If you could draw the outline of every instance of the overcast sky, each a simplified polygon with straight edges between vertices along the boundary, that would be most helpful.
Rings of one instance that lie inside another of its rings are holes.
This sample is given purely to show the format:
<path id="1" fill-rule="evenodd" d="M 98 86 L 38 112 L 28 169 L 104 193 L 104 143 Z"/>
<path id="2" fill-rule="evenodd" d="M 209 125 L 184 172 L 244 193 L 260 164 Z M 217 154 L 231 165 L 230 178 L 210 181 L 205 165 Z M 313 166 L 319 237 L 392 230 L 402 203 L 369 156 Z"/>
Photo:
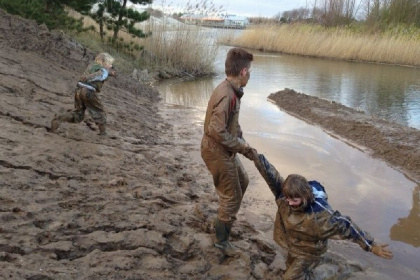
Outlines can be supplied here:
<path id="1" fill-rule="evenodd" d="M 306 7 L 307 3 L 309 6 L 311 2 L 310 0 L 207 0 L 208 3 L 214 3 L 217 8 L 223 5 L 223 12 L 226 10 L 228 14 L 232 14 L 250 17 L 272 17 L 279 13 L 302 7 Z M 153 0 L 152 8 L 161 9 L 160 6 L 164 5 L 164 12 L 172 12 L 172 10 L 179 10 L 184 8 L 189 0 Z M 190 3 L 201 3 L 205 0 L 190 0 Z"/>

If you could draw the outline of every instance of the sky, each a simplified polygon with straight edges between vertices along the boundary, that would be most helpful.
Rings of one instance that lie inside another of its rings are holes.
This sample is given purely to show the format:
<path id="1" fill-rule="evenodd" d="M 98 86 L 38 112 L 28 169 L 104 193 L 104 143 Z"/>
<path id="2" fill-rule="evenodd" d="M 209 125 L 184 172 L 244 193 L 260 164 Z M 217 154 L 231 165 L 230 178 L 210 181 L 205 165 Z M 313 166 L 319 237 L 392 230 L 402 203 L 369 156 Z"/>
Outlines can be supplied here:
<path id="1" fill-rule="evenodd" d="M 288 11 L 302 7 L 306 7 L 311 4 L 311 0 L 239 0 L 207 0 L 208 3 L 213 3 L 218 8 L 223 5 L 223 13 L 225 9 L 228 14 L 232 14 L 249 17 L 266 17 L 270 18 L 285 11 Z M 173 9 L 179 11 L 185 7 L 188 1 L 195 4 L 203 2 L 205 0 L 153 0 L 152 8 L 163 10 L 166 13 L 171 13 Z"/>

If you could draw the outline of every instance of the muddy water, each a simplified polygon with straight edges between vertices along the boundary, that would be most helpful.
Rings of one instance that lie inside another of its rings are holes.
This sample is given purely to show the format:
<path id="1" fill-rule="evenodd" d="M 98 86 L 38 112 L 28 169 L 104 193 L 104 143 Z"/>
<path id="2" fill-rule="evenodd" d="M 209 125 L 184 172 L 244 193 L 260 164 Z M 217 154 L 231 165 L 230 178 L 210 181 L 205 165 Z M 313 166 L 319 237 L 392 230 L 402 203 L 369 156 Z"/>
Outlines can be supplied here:
<path id="1" fill-rule="evenodd" d="M 308 179 L 316 179 L 326 187 L 332 207 L 344 214 L 351 216 L 358 225 L 372 234 L 378 242 L 389 243 L 394 253 L 394 259 L 388 262 L 357 251 L 347 253 L 362 261 L 372 262 L 372 266 L 385 271 L 395 279 L 420 279 L 420 185 L 408 179 L 401 173 L 396 171 L 383 162 L 372 158 L 361 151 L 325 133 L 321 128 L 309 125 L 281 111 L 278 107 L 267 100 L 269 94 L 287 87 L 308 94 L 318 95 L 322 98 L 335 100 L 349 107 L 369 107 L 375 115 L 389 116 L 412 126 L 420 126 L 420 109 L 410 100 L 419 94 L 419 81 L 413 82 L 412 72 L 417 73 L 415 69 L 399 67 L 397 72 L 392 66 L 389 74 L 378 73 L 381 65 L 363 65 L 339 62 L 261 54 L 256 53 L 252 68 L 251 79 L 245 90 L 245 95 L 242 102 L 240 121 L 246 140 L 261 153 L 265 154 L 278 170 L 285 176 L 291 173 L 300 173 Z M 253 220 L 258 229 L 266 233 L 267 239 L 272 237 L 272 224 L 276 210 L 272 195 L 251 163 L 244 158 L 243 162 L 251 178 L 251 182 L 238 217 Z M 216 77 L 187 82 L 173 81 L 157 86 L 166 103 L 183 105 L 195 108 L 197 112 L 195 122 L 202 123 L 208 99 L 214 87 L 225 78 L 222 74 Z M 382 94 L 372 97 L 359 88 L 374 90 L 382 86 L 389 86 L 388 75 L 400 77 L 399 72 L 404 72 L 406 78 L 402 84 L 394 85 L 393 90 L 405 92 L 404 98 L 398 93 L 392 97 Z M 350 84 L 346 75 L 353 71 L 353 76 L 361 76 L 360 82 L 366 86 Z M 217 69 L 223 71 L 223 61 L 226 51 L 222 48 L 221 55 L 216 62 Z M 330 76 L 341 76 L 337 80 Z M 383 109 L 385 105 L 390 106 L 387 110 Z M 292 67 L 300 70 L 291 71 Z"/>

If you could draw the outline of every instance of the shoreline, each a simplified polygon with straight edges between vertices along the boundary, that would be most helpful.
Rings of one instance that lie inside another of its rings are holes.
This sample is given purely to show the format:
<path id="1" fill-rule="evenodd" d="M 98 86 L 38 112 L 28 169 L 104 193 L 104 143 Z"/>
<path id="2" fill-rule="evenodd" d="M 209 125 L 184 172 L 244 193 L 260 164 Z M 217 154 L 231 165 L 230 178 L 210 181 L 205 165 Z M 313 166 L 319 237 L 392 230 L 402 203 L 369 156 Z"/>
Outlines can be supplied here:
<path id="1" fill-rule="evenodd" d="M 285 89 L 272 94 L 267 98 L 280 108 L 290 114 L 311 124 L 320 126 L 329 134 L 334 136 L 365 152 L 373 157 L 383 160 L 395 169 L 400 171 L 413 181 L 419 184 L 420 180 L 420 130 L 369 116 L 364 113 L 342 105 L 338 103 L 324 100 L 297 92 L 292 89 Z"/>
<path id="2" fill-rule="evenodd" d="M 377 63 L 383 63 L 393 65 L 409 65 L 416 68 L 420 67 L 420 60 L 414 46 L 419 46 L 420 42 L 412 37 L 394 35 L 390 35 L 385 33 L 372 35 L 373 34 L 356 33 L 345 28 L 331 29 L 320 27 L 316 25 L 306 24 L 298 24 L 266 25 L 256 25 L 251 28 L 247 29 L 239 36 L 234 38 L 225 36 L 220 39 L 220 43 L 230 45 L 268 52 L 273 52 L 329 59 L 335 59 L 345 61 L 355 61 Z"/>

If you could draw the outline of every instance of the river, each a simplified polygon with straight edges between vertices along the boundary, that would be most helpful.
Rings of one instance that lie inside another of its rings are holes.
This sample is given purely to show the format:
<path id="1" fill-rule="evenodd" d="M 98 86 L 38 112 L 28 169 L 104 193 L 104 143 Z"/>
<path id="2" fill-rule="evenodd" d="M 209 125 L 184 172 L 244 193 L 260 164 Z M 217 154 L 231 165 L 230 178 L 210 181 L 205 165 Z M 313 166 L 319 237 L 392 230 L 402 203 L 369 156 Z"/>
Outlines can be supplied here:
<path id="1" fill-rule="evenodd" d="M 241 104 L 240 123 L 246 140 L 269 160 L 285 177 L 291 173 L 298 173 L 309 179 L 316 179 L 326 187 L 332 207 L 349 216 L 362 228 L 371 233 L 379 243 L 389 243 L 394 253 L 394 259 L 390 261 L 374 260 L 372 265 L 396 279 L 420 279 L 420 186 L 386 164 L 327 134 L 321 128 L 310 125 L 285 113 L 267 100 L 269 94 L 286 88 L 290 88 L 303 93 L 338 102 L 346 106 L 362 110 L 369 114 L 420 129 L 420 82 L 418 69 L 408 67 L 337 61 L 286 55 L 255 52 L 250 81 L 244 90 L 245 94 Z M 203 123 L 206 105 L 214 87 L 224 79 L 224 61 L 228 47 L 221 47 L 215 63 L 218 75 L 212 77 L 191 81 L 167 81 L 157 86 L 165 102 L 194 108 L 198 113 L 192 123 Z M 267 234 L 267 238 L 271 238 L 272 229 L 259 224 L 259 220 L 274 219 L 276 207 L 271 193 L 252 164 L 244 158 L 243 162 L 250 176 L 251 182 L 237 218 L 254 217 L 256 227 Z M 366 261 L 375 257 L 363 257 Z"/>

